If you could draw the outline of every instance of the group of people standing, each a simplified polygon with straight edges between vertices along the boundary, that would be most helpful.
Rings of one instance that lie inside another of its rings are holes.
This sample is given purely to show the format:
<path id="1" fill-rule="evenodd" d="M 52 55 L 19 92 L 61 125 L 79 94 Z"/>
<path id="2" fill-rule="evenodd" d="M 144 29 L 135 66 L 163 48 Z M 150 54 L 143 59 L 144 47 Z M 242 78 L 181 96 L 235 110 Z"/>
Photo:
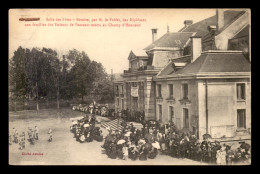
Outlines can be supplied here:
<path id="1" fill-rule="evenodd" d="M 178 130 L 172 122 L 165 124 L 160 124 L 157 122 L 154 124 L 150 125 L 146 123 L 144 125 L 144 129 L 149 132 L 153 134 L 155 139 L 159 141 L 161 148 L 161 152 L 165 154 L 173 157 L 182 158 L 188 158 L 194 160 L 208 163 L 213 164 L 217 164 L 222 165 L 229 164 L 227 165 L 238 163 L 247 163 L 251 160 L 250 153 L 250 146 L 248 143 L 242 142 L 240 147 L 234 150 L 231 149 L 231 146 L 224 143 L 221 144 L 219 141 L 210 141 L 210 137 L 206 136 L 207 135 L 203 136 L 203 140 L 201 143 L 196 136 L 189 131 Z"/>
<path id="2" fill-rule="evenodd" d="M 205 136 L 202 142 L 193 134 L 187 131 L 186 132 L 182 131 L 176 129 L 174 123 L 160 124 L 157 122 L 152 123 L 148 122 L 143 124 L 143 128 L 141 130 L 137 129 L 131 124 L 130 126 L 126 124 L 122 123 L 124 127 L 122 131 L 114 130 L 109 129 L 109 133 L 105 140 L 103 147 L 109 157 L 113 159 L 117 158 L 122 159 L 127 159 L 127 157 L 133 160 L 139 159 L 140 160 L 147 160 L 147 158 L 155 158 L 158 152 L 167 155 L 177 158 L 186 158 L 194 160 L 211 164 L 224 165 L 229 165 L 239 163 L 250 163 L 251 156 L 250 150 L 250 146 L 248 143 L 242 142 L 239 148 L 232 150 L 231 147 L 232 145 L 223 144 L 216 140 L 211 142 L 209 138 Z"/>
<path id="3" fill-rule="evenodd" d="M 74 121 L 74 123 L 71 127 L 70 129 L 73 134 L 74 134 L 74 138 L 81 143 L 86 142 L 92 142 L 93 140 L 100 141 L 98 142 L 103 141 L 102 129 L 101 131 L 100 127 L 95 127 L 96 118 L 95 115 L 89 115 L 91 116 L 86 115 L 85 117 L 76 121 Z"/>
<path id="4" fill-rule="evenodd" d="M 138 159 L 142 161 L 147 160 L 147 158 L 154 159 L 157 155 L 160 148 L 159 142 L 152 138 L 152 136 L 150 133 L 142 131 L 133 126 L 132 122 L 130 125 L 124 124 L 125 125 L 122 131 L 114 130 L 110 128 L 108 128 L 109 134 L 106 136 L 104 144 L 100 147 L 104 148 L 108 157 L 114 159 L 118 158 L 124 160 L 128 159 L 128 158 L 132 160 L 137 160 Z"/>
<path id="5" fill-rule="evenodd" d="M 144 120 L 145 116 L 145 112 L 143 111 L 131 111 L 127 108 L 128 109 L 123 109 L 119 112 L 116 113 L 116 117 L 117 116 L 120 114 L 121 114 L 121 118 L 126 121 L 131 122 L 135 122 L 140 123 Z"/>
<path id="6" fill-rule="evenodd" d="M 21 150 L 25 149 L 25 132 L 23 132 L 19 135 L 18 131 L 14 126 L 13 131 L 13 135 L 9 134 L 9 145 L 12 145 L 12 143 L 19 144 L 19 149 Z M 37 126 L 36 125 L 34 129 L 33 129 L 30 127 L 28 127 L 28 141 L 33 145 L 35 140 L 38 140 L 38 131 L 39 131 Z"/>
<path id="7" fill-rule="evenodd" d="M 14 126 L 13 130 L 13 134 L 9 134 L 9 145 L 10 145 L 14 144 L 12 143 L 19 144 L 19 149 L 21 150 L 25 149 L 25 140 L 26 140 L 25 136 L 25 132 L 23 132 L 19 135 L 18 131 Z M 33 145 L 35 144 L 35 140 L 38 140 L 39 138 L 39 130 L 37 126 L 33 127 L 35 128 L 28 127 L 27 133 L 28 135 L 28 139 L 27 139 L 30 144 Z M 49 137 L 48 141 L 51 142 L 52 140 L 52 130 L 50 127 L 48 131 Z"/>

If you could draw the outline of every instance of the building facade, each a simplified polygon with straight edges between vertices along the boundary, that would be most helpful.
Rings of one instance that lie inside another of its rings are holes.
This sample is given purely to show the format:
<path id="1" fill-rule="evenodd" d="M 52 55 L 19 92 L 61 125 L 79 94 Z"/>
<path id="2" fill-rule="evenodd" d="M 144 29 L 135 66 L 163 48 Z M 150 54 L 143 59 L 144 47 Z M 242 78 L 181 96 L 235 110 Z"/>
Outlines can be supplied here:
<path id="1" fill-rule="evenodd" d="M 225 137 L 230 138 L 248 136 L 251 131 L 251 92 L 250 79 L 251 75 L 250 58 L 250 39 L 249 35 L 250 27 L 249 19 L 250 13 L 246 10 L 217 10 L 216 15 L 193 24 L 191 20 L 184 20 L 185 26 L 178 32 L 168 32 L 157 40 L 157 30 L 152 28 L 152 37 L 153 43 L 149 45 L 140 51 L 131 51 L 128 58 L 129 62 L 129 69 L 125 70 L 120 81 L 115 82 L 115 88 L 120 90 L 115 99 L 118 109 L 128 109 L 131 111 L 145 111 L 145 120 L 157 120 L 164 123 L 171 121 L 174 122 L 178 129 L 188 129 L 201 139 L 203 134 L 207 133 L 211 134 L 213 138 L 221 138 Z M 122 91 L 120 96 L 121 87 Z"/>

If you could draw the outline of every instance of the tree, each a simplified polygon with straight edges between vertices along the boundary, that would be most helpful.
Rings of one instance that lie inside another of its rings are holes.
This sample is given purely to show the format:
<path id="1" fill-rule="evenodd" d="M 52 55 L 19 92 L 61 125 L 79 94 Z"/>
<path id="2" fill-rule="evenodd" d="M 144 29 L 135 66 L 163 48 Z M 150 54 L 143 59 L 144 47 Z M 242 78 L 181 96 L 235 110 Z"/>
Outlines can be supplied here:
<path id="1" fill-rule="evenodd" d="M 25 71 L 26 58 L 25 49 L 21 47 L 20 47 L 14 52 L 14 56 L 9 60 L 9 90 L 11 94 L 11 97 L 14 101 L 14 108 L 16 112 L 16 106 L 17 100 L 21 99 L 24 100 L 26 95 L 27 90 L 26 89 L 26 69 Z"/>
<path id="2" fill-rule="evenodd" d="M 45 60 L 47 60 L 48 64 L 45 65 L 49 66 L 44 71 L 45 73 L 50 75 L 51 79 L 48 84 L 49 84 L 48 87 L 53 86 L 55 86 L 56 96 L 57 105 L 57 109 L 61 108 L 60 107 L 60 84 L 61 74 L 62 76 L 61 70 L 62 66 L 59 59 L 58 58 L 57 52 L 51 49 L 43 48 L 42 51 L 43 52 L 45 56 Z M 49 89 L 48 91 L 50 94 L 51 90 L 51 89 Z M 47 79 L 46 79 L 42 81 L 45 81 L 45 83 Z M 45 84 L 47 84 L 46 82 Z"/>

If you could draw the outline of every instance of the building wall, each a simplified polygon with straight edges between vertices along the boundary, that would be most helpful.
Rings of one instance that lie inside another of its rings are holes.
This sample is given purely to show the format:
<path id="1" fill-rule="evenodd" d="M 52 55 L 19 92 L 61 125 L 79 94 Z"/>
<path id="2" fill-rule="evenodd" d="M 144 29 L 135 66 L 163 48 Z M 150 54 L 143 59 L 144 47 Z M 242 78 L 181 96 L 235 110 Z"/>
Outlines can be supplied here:
<path id="1" fill-rule="evenodd" d="M 248 131 L 246 130 L 241 131 L 237 129 L 237 109 L 246 109 L 246 128 L 251 130 L 251 94 L 250 83 L 247 79 L 237 80 L 227 80 L 208 80 L 208 133 L 212 135 L 213 137 L 218 138 L 222 137 L 224 135 L 227 137 L 231 137 L 243 135 L 248 135 Z M 183 112 L 184 108 L 188 109 L 189 113 L 189 129 L 202 139 L 202 135 L 206 133 L 206 94 L 205 81 L 199 80 L 168 80 L 166 81 L 156 81 L 156 89 L 158 84 L 161 84 L 162 94 L 162 98 L 156 98 L 156 120 L 159 120 L 159 106 L 157 105 L 162 105 L 162 122 L 166 122 L 170 121 L 169 105 L 174 107 L 174 122 L 178 129 L 182 129 L 184 127 Z M 246 83 L 246 100 L 238 103 L 237 96 L 237 83 Z M 182 99 L 183 97 L 182 84 L 188 83 L 188 101 Z M 173 84 L 173 96 L 174 100 L 167 100 L 169 96 L 168 84 Z M 157 95 L 157 89 L 156 90 L 156 97 Z M 223 131 L 224 133 L 220 135 Z"/>
<path id="2" fill-rule="evenodd" d="M 184 108 L 188 109 L 189 113 L 189 128 L 192 132 L 194 125 L 196 128 L 196 117 L 198 116 L 197 103 L 198 98 L 197 93 L 197 84 L 195 80 L 170 80 L 166 81 L 160 81 L 156 82 L 156 85 L 161 84 L 162 92 L 162 99 L 156 99 L 156 119 L 159 120 L 158 104 L 162 104 L 162 117 L 163 115 L 162 122 L 165 122 L 163 123 L 170 121 L 170 117 L 169 106 L 173 106 L 174 108 L 174 122 L 178 129 L 182 129 L 183 127 L 183 110 Z M 185 102 L 181 99 L 183 99 L 183 94 L 182 90 L 183 90 L 182 84 L 188 84 L 188 100 L 191 102 Z M 167 100 L 169 97 L 169 93 L 168 84 L 173 84 L 173 100 Z"/>
<path id="3" fill-rule="evenodd" d="M 116 112 L 120 110 L 125 109 L 125 86 L 123 82 L 119 83 L 115 83 L 114 86 L 115 102 L 115 110 Z M 119 90 L 117 92 L 117 85 L 118 87 Z M 121 101 L 124 100 L 124 102 Z"/>
<path id="4" fill-rule="evenodd" d="M 237 135 L 237 119 L 237 109 L 246 109 L 246 127 L 251 129 L 251 121 L 250 119 L 251 115 L 250 104 L 251 106 L 250 99 L 251 94 L 249 84 L 246 80 L 208 80 L 208 133 L 211 134 L 213 138 L 219 138 L 225 135 L 225 137 L 233 137 Z M 198 93 L 199 103 L 198 101 L 199 107 L 199 135 L 202 140 L 202 135 L 206 133 L 206 99 L 205 94 L 206 96 L 205 81 L 198 81 Z M 238 102 L 237 97 L 236 84 L 242 82 L 246 84 L 246 102 Z"/>

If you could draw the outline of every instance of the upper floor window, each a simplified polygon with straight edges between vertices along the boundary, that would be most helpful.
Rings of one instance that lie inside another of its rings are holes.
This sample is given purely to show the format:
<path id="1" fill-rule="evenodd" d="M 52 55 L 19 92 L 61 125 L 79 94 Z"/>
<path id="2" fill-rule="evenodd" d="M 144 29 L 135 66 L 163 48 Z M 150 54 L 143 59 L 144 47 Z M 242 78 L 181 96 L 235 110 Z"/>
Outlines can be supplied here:
<path id="1" fill-rule="evenodd" d="M 139 63 L 140 67 L 144 66 L 143 60 L 140 60 Z"/>
<path id="2" fill-rule="evenodd" d="M 158 84 L 157 87 L 157 97 L 162 97 L 161 90 L 161 84 Z"/>
<path id="3" fill-rule="evenodd" d="M 173 98 L 173 84 L 169 84 L 168 86 L 169 94 L 169 98 Z"/>
<path id="4" fill-rule="evenodd" d="M 119 94 L 119 88 L 117 84 L 116 87 L 116 93 Z"/>
<path id="5" fill-rule="evenodd" d="M 188 99 L 188 84 L 183 84 L 182 87 L 183 99 Z"/>
<path id="6" fill-rule="evenodd" d="M 118 97 L 117 100 L 117 106 L 119 106 L 120 102 Z"/>
<path id="7" fill-rule="evenodd" d="M 245 100 L 246 99 L 245 96 L 245 84 L 243 83 L 239 83 L 241 84 L 237 84 L 237 99 L 240 100 Z"/>
<path id="8" fill-rule="evenodd" d="M 121 89 L 121 94 L 123 94 L 123 92 L 124 86 L 122 84 Z"/>

